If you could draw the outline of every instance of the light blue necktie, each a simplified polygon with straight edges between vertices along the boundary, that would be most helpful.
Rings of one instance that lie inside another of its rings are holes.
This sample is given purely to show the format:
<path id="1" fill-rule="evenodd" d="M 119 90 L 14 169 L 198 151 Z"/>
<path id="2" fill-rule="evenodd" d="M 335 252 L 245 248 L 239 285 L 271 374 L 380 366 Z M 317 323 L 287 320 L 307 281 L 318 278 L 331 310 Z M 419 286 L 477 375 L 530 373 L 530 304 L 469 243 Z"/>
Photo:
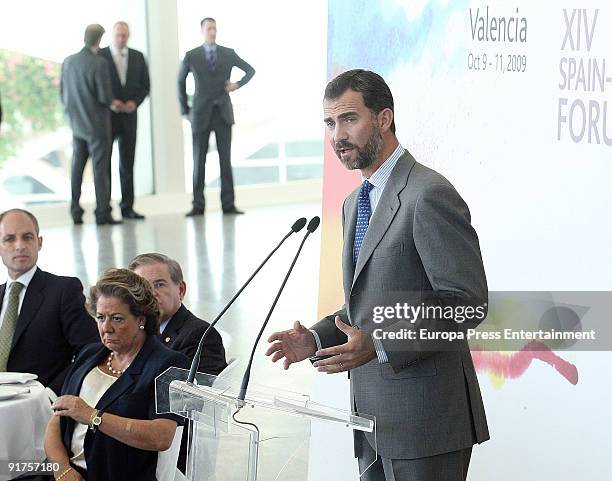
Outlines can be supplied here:
<path id="1" fill-rule="evenodd" d="M 358 202 L 358 210 L 356 227 L 353 250 L 353 263 L 356 265 L 362 243 L 366 233 L 371 215 L 371 208 L 369 194 L 374 186 L 368 181 L 368 180 L 364 180 L 359 191 Z"/>

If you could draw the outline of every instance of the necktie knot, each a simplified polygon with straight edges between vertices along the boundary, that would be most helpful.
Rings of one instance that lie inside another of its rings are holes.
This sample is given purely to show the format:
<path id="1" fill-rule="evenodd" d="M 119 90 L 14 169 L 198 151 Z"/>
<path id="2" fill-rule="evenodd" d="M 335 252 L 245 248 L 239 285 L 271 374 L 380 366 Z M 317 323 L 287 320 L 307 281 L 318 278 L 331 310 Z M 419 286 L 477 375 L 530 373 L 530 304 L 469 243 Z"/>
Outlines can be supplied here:
<path id="1" fill-rule="evenodd" d="M 370 192 L 374 187 L 373 183 L 372 185 L 367 179 L 365 180 L 364 180 L 361 186 L 361 192 L 366 195 L 369 195 Z"/>
<path id="2" fill-rule="evenodd" d="M 24 287 L 25 286 L 21 283 L 16 281 L 12 283 L 10 288 L 9 297 L 18 296 Z"/>

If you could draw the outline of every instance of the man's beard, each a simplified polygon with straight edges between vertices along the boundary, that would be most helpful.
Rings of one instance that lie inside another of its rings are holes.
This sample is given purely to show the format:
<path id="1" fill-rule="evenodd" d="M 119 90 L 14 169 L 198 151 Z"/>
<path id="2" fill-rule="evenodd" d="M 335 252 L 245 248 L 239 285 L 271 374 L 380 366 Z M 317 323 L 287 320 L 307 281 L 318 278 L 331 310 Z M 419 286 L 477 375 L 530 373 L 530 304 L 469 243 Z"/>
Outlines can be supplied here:
<path id="1" fill-rule="evenodd" d="M 377 126 L 374 126 L 373 132 L 366 143 L 363 147 L 359 147 L 347 141 L 340 141 L 335 144 L 334 149 L 336 154 L 346 168 L 350 170 L 360 169 L 360 170 L 371 166 L 376 160 L 383 146 L 383 139 Z M 356 155 L 354 159 L 343 159 L 340 153 L 341 149 L 351 148 L 356 151 Z"/>

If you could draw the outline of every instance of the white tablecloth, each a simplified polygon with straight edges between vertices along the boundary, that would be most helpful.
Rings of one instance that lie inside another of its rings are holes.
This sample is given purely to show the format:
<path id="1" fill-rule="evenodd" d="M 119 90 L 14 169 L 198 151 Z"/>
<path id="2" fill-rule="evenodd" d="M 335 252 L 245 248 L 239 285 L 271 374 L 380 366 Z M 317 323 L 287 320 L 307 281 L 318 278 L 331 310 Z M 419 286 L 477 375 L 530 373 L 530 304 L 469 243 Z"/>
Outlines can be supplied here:
<path id="1" fill-rule="evenodd" d="M 30 389 L 30 393 L 20 395 L 8 400 L 0 400 L 0 460 L 3 464 L 7 461 L 43 461 L 45 457 L 43 442 L 47 424 L 52 415 L 51 405 L 44 387 L 38 381 L 32 381 L 25 384 L 13 385 L 17 387 L 26 387 Z M 0 481 L 4 481 L 11 478 L 0 474 Z"/>

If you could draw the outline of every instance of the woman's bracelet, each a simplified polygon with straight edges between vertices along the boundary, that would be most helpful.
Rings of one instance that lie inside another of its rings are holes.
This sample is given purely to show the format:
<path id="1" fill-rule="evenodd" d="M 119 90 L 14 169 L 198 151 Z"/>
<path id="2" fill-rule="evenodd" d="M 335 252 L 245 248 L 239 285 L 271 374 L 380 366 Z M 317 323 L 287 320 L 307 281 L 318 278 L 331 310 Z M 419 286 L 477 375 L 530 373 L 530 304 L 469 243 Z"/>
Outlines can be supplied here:
<path id="1" fill-rule="evenodd" d="M 65 477 L 66 474 L 70 472 L 70 471 L 74 469 L 70 466 L 67 469 L 61 473 L 56 479 L 56 481 L 60 481 L 61 479 Z"/>

